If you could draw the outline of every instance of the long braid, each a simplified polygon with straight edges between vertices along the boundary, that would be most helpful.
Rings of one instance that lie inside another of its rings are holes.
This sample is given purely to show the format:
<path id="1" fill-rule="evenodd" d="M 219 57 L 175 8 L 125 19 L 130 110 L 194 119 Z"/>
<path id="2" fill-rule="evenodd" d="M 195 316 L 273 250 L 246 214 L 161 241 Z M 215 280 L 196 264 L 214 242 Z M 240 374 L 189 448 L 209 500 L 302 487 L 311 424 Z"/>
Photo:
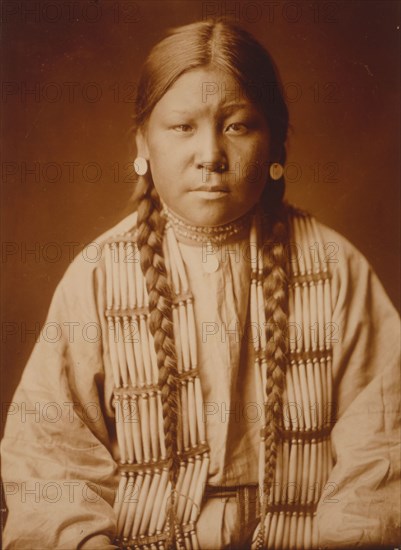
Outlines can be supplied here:
<path id="1" fill-rule="evenodd" d="M 288 128 L 288 111 L 281 89 L 279 76 L 273 61 L 262 45 L 244 30 L 231 23 L 222 21 L 202 21 L 175 29 L 153 48 L 146 60 L 139 80 L 136 98 L 135 129 L 143 131 L 155 106 L 176 81 L 188 70 L 213 66 L 233 76 L 245 94 L 265 118 L 270 132 L 271 160 L 285 164 L 285 144 Z M 177 371 L 173 333 L 171 292 L 168 283 L 162 248 L 163 220 L 160 214 L 160 201 L 151 181 L 141 177 L 136 188 L 132 201 L 138 210 L 138 245 L 140 250 L 141 264 L 149 294 L 150 320 L 150 329 L 154 337 L 159 370 L 159 380 L 162 387 L 163 412 L 166 447 L 170 468 L 170 476 L 174 486 L 178 471 L 178 460 L 176 435 L 178 402 L 177 387 Z M 266 320 L 273 324 L 273 329 L 267 333 L 267 392 L 268 398 L 265 434 L 267 447 L 272 444 L 266 453 L 266 491 L 267 499 L 274 478 L 281 413 L 281 397 L 284 384 L 287 308 L 284 247 L 285 239 L 285 226 L 278 216 L 284 192 L 284 179 L 266 187 L 265 203 L 270 209 L 269 243 L 275 243 L 272 258 L 265 253 L 263 272 L 264 280 L 263 289 L 266 305 Z M 262 93 L 254 94 L 257 90 L 264 91 L 266 81 L 272 84 L 275 92 L 273 100 Z"/>
<path id="2" fill-rule="evenodd" d="M 141 268 L 145 278 L 149 299 L 149 327 L 153 336 L 159 372 L 159 385 L 161 389 L 161 395 L 164 431 L 168 469 L 172 490 L 169 516 L 171 536 L 173 534 L 175 489 L 179 464 L 177 450 L 178 387 L 178 376 L 176 354 L 174 339 L 172 309 L 172 296 L 170 287 L 168 283 L 166 267 L 163 252 L 163 235 L 164 221 L 160 213 L 161 206 L 160 199 L 154 186 L 144 177 L 140 177 L 138 181 L 139 193 L 137 228 L 137 244 L 139 249 Z"/>
<path id="3" fill-rule="evenodd" d="M 268 501 L 272 492 L 276 467 L 278 448 L 281 435 L 282 423 L 282 401 L 285 384 L 285 375 L 287 363 L 288 345 L 288 268 L 286 246 L 288 242 L 288 236 L 287 207 L 278 200 L 279 204 L 275 206 L 271 196 L 267 197 L 268 191 L 264 197 L 267 213 L 263 229 L 264 246 L 263 255 L 263 291 L 265 307 L 266 329 L 266 361 L 267 365 L 266 380 L 266 397 L 264 437 L 265 443 L 265 462 L 261 525 L 259 533 L 258 547 L 262 548 L 264 544 L 264 523 Z"/>

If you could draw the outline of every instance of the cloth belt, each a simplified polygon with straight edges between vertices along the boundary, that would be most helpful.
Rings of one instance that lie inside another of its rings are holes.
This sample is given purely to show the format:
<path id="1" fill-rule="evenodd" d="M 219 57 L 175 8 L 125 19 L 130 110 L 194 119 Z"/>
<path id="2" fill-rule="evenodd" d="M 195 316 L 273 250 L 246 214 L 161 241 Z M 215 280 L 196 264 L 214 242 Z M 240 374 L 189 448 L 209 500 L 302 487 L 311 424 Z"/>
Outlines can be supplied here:
<path id="1" fill-rule="evenodd" d="M 260 515 L 259 488 L 258 484 L 247 484 L 249 485 L 225 486 L 218 486 L 206 485 L 204 495 L 204 499 L 215 498 L 220 498 L 225 499 L 235 497 L 238 509 L 240 534 L 248 533 L 250 524 L 257 522 Z"/>

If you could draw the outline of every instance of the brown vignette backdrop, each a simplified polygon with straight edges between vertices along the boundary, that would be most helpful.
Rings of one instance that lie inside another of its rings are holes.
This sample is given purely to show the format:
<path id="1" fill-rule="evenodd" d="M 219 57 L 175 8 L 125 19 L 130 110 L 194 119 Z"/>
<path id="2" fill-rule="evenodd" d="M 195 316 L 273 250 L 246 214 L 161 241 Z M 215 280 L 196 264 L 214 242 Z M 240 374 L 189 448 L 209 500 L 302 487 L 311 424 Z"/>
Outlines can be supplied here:
<path id="1" fill-rule="evenodd" d="M 399 308 L 399 102 L 399 5 L 397 1 L 240 2 L 85 0 L 5 0 L 2 5 L 2 47 L 3 69 L 2 100 L 2 304 L 2 420 L 39 331 L 45 319 L 53 291 L 73 256 L 122 217 L 135 180 L 131 165 L 134 153 L 132 132 L 133 93 L 143 58 L 166 28 L 216 16 L 232 18 L 252 32 L 270 50 L 279 67 L 289 104 L 292 129 L 288 146 L 287 197 L 350 239 L 370 260 L 395 304 Z"/>

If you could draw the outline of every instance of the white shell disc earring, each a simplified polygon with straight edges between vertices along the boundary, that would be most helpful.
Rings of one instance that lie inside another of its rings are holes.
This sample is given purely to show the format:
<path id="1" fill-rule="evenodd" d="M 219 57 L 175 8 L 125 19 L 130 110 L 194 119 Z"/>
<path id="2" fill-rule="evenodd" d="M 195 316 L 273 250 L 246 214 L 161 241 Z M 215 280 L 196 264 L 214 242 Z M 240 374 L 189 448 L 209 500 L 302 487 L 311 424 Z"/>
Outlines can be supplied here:
<path id="1" fill-rule="evenodd" d="M 146 174 L 148 169 L 148 164 L 146 159 L 142 157 L 137 157 L 134 161 L 134 167 L 135 171 L 138 175 L 142 176 Z"/>
<path id="2" fill-rule="evenodd" d="M 275 181 L 280 179 L 283 175 L 284 174 L 284 170 L 283 166 L 279 163 L 272 163 L 269 170 L 270 178 Z"/>

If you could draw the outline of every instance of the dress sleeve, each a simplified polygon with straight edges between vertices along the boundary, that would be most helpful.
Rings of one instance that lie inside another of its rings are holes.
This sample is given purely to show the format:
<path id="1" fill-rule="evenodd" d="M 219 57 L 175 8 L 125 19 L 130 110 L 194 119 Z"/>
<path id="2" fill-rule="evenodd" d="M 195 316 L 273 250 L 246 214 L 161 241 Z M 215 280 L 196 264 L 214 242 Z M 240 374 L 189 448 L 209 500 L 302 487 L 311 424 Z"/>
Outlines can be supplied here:
<path id="1" fill-rule="evenodd" d="M 334 406 L 337 418 L 332 431 L 332 446 L 334 458 L 334 466 L 318 506 L 317 519 L 320 546 L 332 548 L 353 547 L 376 548 L 399 543 L 400 523 L 400 382 L 399 359 L 400 332 L 398 316 L 376 275 L 364 257 L 348 242 L 341 238 L 337 268 L 333 277 L 333 323 L 338 337 L 333 343 Z"/>
<path id="2" fill-rule="evenodd" d="M 3 479 L 8 515 L 4 532 L 4 548 L 58 548 L 62 549 L 85 548 L 116 548 L 110 542 L 115 534 L 115 519 L 113 510 L 114 490 L 116 483 L 116 465 L 111 453 L 110 414 L 105 403 L 102 334 L 102 324 L 96 303 L 97 287 L 96 269 L 81 260 L 71 265 L 55 293 L 46 322 L 27 365 L 8 412 L 5 434 L 2 444 Z"/>

